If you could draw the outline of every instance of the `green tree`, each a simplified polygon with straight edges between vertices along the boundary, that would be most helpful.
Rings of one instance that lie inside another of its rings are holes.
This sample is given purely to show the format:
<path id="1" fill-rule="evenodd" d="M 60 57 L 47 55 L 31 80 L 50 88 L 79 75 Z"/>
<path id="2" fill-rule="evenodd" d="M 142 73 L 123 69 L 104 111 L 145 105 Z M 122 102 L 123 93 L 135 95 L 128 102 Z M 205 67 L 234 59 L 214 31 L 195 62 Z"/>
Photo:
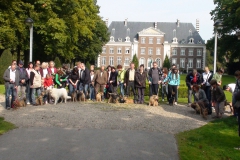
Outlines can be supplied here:
<path id="1" fill-rule="evenodd" d="M 132 59 L 132 63 L 134 63 L 136 69 L 137 68 L 139 67 L 139 62 L 137 57 L 135 53 Z"/>
<path id="2" fill-rule="evenodd" d="M 163 67 L 165 67 L 169 69 L 171 66 L 170 61 L 168 57 L 168 56 L 167 54 L 164 60 Z"/>
<path id="3" fill-rule="evenodd" d="M 60 59 L 57 57 L 54 59 L 55 67 L 58 68 L 62 67 L 62 65 Z"/>
<path id="4" fill-rule="evenodd" d="M 7 50 L 4 50 L 0 58 L 0 84 L 4 84 L 3 75 L 6 69 L 11 65 L 12 61 L 12 54 L 9 49 L 5 49 Z"/>
<path id="5" fill-rule="evenodd" d="M 90 69 L 91 63 L 90 65 L 89 61 L 87 61 L 86 66 L 86 68 Z"/>

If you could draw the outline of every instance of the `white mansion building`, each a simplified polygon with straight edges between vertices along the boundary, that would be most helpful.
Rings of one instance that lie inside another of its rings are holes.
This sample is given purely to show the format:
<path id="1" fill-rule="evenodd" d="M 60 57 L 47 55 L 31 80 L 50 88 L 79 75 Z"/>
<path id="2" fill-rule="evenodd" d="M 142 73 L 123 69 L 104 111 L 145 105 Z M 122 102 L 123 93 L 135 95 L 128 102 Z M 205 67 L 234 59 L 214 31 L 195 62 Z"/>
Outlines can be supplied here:
<path id="1" fill-rule="evenodd" d="M 144 64 L 145 68 L 149 69 L 152 65 L 152 62 L 156 61 L 161 68 L 164 60 L 167 54 L 172 64 L 176 64 L 178 68 L 184 70 L 191 69 L 195 68 L 199 70 L 203 69 L 205 66 L 205 60 L 206 48 L 205 44 L 203 40 L 199 34 L 199 22 L 197 19 L 196 30 L 192 23 L 180 23 L 178 19 L 177 22 L 128 22 L 127 19 L 124 21 L 114 21 L 109 25 L 110 41 L 103 47 L 102 52 L 99 56 L 97 62 L 97 67 L 110 65 L 112 66 L 116 66 L 120 64 L 126 68 L 128 68 L 132 58 L 135 53 L 139 61 L 139 65 Z"/>

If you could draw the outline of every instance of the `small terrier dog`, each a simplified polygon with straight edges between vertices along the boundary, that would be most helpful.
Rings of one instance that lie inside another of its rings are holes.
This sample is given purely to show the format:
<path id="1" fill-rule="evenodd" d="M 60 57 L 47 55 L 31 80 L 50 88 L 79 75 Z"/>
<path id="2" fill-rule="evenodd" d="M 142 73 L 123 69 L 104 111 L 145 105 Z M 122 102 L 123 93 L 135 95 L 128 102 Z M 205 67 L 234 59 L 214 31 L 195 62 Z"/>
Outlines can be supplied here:
<path id="1" fill-rule="evenodd" d="M 158 101 L 159 97 L 156 95 L 152 95 L 149 100 L 149 106 L 152 106 L 150 105 L 154 106 L 158 106 Z"/>
<path id="2" fill-rule="evenodd" d="M 205 119 L 207 119 L 208 111 L 208 110 L 205 106 L 203 102 L 198 102 L 200 103 L 192 103 L 191 106 L 195 111 L 195 114 L 198 114 L 203 115 L 201 116 Z"/>
<path id="3" fill-rule="evenodd" d="M 227 102 L 227 99 L 224 103 L 224 107 L 225 105 L 224 110 L 226 110 L 227 106 L 229 106 L 232 114 L 234 114 L 233 111 L 233 107 L 231 103 L 229 102 Z"/>
<path id="4" fill-rule="evenodd" d="M 134 103 L 133 99 L 130 99 L 130 98 L 126 96 L 122 99 L 124 99 L 125 103 L 129 104 L 133 104 Z"/>
<path id="5" fill-rule="evenodd" d="M 75 92 L 72 92 L 71 97 L 73 102 L 76 102 L 77 100 L 77 91 L 73 91 Z"/>
<path id="6" fill-rule="evenodd" d="M 85 95 L 83 91 L 79 91 L 78 94 L 77 98 L 78 96 L 78 101 L 84 101 L 85 103 L 86 99 Z"/>
<path id="7" fill-rule="evenodd" d="M 119 101 L 119 96 L 115 93 L 108 93 L 110 96 L 108 100 L 108 103 L 118 103 Z"/>
<path id="8" fill-rule="evenodd" d="M 96 94 L 96 100 L 97 102 L 101 102 L 103 94 L 103 92 L 100 92 Z"/>

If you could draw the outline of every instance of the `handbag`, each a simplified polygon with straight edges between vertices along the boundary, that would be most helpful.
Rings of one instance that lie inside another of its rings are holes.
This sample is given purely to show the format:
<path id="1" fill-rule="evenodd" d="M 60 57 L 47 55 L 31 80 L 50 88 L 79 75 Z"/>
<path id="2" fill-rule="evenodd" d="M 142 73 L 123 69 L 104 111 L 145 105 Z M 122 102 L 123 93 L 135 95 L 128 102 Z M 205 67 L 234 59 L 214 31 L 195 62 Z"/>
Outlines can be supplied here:
<path id="1" fill-rule="evenodd" d="M 240 101 L 236 101 L 233 106 L 235 108 L 240 108 Z"/>

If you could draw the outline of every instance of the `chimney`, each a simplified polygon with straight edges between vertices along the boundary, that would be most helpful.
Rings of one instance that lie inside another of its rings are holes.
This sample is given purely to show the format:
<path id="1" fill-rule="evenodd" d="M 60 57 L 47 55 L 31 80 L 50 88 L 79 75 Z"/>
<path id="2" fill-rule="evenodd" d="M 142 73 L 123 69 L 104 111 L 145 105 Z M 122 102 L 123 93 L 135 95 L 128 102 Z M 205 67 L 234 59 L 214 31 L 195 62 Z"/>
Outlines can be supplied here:
<path id="1" fill-rule="evenodd" d="M 127 26 L 127 22 L 128 18 L 126 18 L 124 24 L 126 26 Z"/>
<path id="2" fill-rule="evenodd" d="M 180 20 L 178 18 L 176 23 L 177 25 L 177 27 L 179 27 Z"/>
<path id="3" fill-rule="evenodd" d="M 196 29 L 199 34 L 199 19 L 196 19 Z"/>
<path id="4" fill-rule="evenodd" d="M 157 29 L 157 22 L 155 22 L 155 29 Z"/>
<path id="5" fill-rule="evenodd" d="M 108 19 L 109 21 L 108 17 L 105 21 L 106 26 L 108 27 Z"/>

